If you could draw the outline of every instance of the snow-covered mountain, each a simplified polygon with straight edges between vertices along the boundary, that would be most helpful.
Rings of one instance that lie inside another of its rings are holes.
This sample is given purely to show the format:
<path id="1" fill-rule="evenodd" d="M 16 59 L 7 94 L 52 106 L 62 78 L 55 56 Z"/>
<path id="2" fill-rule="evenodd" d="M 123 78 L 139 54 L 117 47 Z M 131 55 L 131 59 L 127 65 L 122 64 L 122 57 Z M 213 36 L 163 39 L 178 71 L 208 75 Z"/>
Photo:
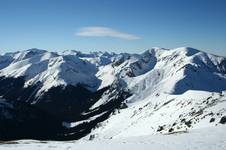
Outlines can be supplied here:
<path id="1" fill-rule="evenodd" d="M 202 51 L 186 47 L 181 48 L 173 49 L 153 48 L 140 54 L 135 54 L 123 53 L 119 54 L 104 52 L 93 52 L 86 54 L 73 50 L 68 50 L 61 53 L 49 52 L 44 50 L 34 49 L 11 53 L 7 53 L 0 56 L 0 94 L 4 100 L 5 105 L 7 102 L 6 109 L 10 105 L 15 105 L 14 102 L 27 104 L 26 107 L 34 107 L 42 112 L 55 117 L 57 121 L 62 122 L 62 127 L 58 127 L 55 134 L 44 138 L 67 139 L 77 139 L 89 134 L 87 137 L 112 138 L 145 135 L 160 133 L 169 133 L 216 125 L 220 123 L 225 123 L 226 107 L 226 58 L 206 53 Z M 6 115 L 1 115 L 3 116 L 1 121 L 10 120 Z M 36 136 L 28 136 L 32 139 Z M 6 114 L 10 115 L 8 110 Z"/>

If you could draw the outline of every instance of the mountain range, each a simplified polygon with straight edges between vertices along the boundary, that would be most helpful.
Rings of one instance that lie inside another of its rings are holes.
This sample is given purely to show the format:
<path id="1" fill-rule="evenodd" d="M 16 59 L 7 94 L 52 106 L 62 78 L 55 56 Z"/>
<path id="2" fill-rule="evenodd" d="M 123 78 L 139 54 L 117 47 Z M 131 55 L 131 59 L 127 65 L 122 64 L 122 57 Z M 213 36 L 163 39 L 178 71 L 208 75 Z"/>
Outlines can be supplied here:
<path id="1" fill-rule="evenodd" d="M 140 54 L 99 52 L 84 53 L 74 50 L 67 50 L 60 53 L 37 49 L 32 49 L 15 52 L 0 54 L 0 140 L 22 139 L 69 140 L 84 138 L 92 139 L 97 138 L 113 138 L 122 137 L 141 136 L 153 134 L 171 134 L 177 132 L 186 132 L 190 130 L 198 128 L 211 127 L 226 123 L 226 58 L 207 53 L 203 51 L 188 47 L 184 47 L 173 49 L 167 49 L 154 47 Z"/>

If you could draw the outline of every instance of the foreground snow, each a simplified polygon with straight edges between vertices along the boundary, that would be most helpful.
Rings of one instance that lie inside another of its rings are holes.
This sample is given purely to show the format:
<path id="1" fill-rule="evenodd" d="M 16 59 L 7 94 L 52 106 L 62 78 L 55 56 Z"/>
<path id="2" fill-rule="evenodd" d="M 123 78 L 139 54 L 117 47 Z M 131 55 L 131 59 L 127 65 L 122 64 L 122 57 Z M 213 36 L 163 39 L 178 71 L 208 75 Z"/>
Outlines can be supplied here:
<path id="1" fill-rule="evenodd" d="M 226 91 L 221 93 L 217 93 L 202 91 L 192 91 L 190 90 L 185 93 L 180 95 L 176 95 L 162 94 L 158 96 L 151 95 L 139 101 L 127 103 L 128 108 L 119 110 L 112 114 L 110 118 L 99 124 L 90 134 L 90 136 L 95 136 L 95 138 L 106 139 L 124 138 L 136 136 L 143 136 L 152 135 L 160 133 L 167 134 L 173 132 L 188 131 L 194 129 L 199 129 L 209 127 L 215 127 L 216 125 L 220 125 L 219 123 L 222 117 L 226 115 Z M 127 101 L 134 101 L 131 99 L 140 99 L 136 97 L 132 97 Z M 89 136 L 86 137 L 88 140 Z M 214 121 L 209 121 L 212 119 Z M 142 90 L 141 93 L 142 96 Z"/>
<path id="2" fill-rule="evenodd" d="M 51 149 L 60 149 L 60 150 L 64 149 L 87 150 L 97 150 L 95 149 L 102 150 L 138 150 L 136 149 L 148 150 L 152 149 L 154 150 L 158 149 L 159 150 L 176 150 L 174 149 L 183 150 L 188 150 L 192 149 L 201 150 L 222 150 L 226 149 L 226 132 L 224 132 L 226 129 L 226 125 L 217 125 L 219 126 L 192 130 L 187 133 L 176 133 L 168 135 L 160 135 L 162 134 L 157 135 L 145 136 L 129 138 L 105 139 L 95 139 L 92 141 L 81 140 L 79 141 L 59 142 L 49 141 L 43 141 L 25 140 L 9 142 L 5 144 L 0 145 L 1 150 L 15 149 L 19 150 Z"/>

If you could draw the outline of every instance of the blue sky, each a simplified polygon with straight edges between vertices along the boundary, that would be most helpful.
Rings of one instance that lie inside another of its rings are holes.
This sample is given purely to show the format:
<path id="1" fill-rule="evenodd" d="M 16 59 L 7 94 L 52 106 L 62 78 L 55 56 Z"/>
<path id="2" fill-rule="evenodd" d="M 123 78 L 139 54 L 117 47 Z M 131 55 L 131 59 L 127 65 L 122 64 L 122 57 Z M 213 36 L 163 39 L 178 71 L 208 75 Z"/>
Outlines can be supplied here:
<path id="1" fill-rule="evenodd" d="M 84 51 L 92 51 L 96 50 L 122 52 L 140 52 L 152 47 L 158 47 L 173 48 L 187 46 L 204 50 L 212 53 L 226 56 L 226 0 L 0 0 L 0 52 L 19 50 L 33 48 L 37 48 L 46 49 L 54 51 L 59 51 L 67 49 L 74 49 Z"/>

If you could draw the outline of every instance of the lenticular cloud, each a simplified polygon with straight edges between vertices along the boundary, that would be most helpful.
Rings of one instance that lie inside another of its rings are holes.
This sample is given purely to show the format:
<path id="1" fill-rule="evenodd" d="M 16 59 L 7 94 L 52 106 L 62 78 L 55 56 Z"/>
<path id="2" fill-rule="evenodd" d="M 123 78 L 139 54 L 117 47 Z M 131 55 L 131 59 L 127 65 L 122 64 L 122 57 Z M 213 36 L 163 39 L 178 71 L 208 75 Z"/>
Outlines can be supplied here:
<path id="1" fill-rule="evenodd" d="M 127 33 L 118 31 L 111 28 L 105 27 L 83 27 L 85 28 L 81 28 L 76 34 L 77 36 L 90 37 L 111 37 L 123 39 L 128 40 L 137 40 L 141 38 L 139 36 Z"/>

